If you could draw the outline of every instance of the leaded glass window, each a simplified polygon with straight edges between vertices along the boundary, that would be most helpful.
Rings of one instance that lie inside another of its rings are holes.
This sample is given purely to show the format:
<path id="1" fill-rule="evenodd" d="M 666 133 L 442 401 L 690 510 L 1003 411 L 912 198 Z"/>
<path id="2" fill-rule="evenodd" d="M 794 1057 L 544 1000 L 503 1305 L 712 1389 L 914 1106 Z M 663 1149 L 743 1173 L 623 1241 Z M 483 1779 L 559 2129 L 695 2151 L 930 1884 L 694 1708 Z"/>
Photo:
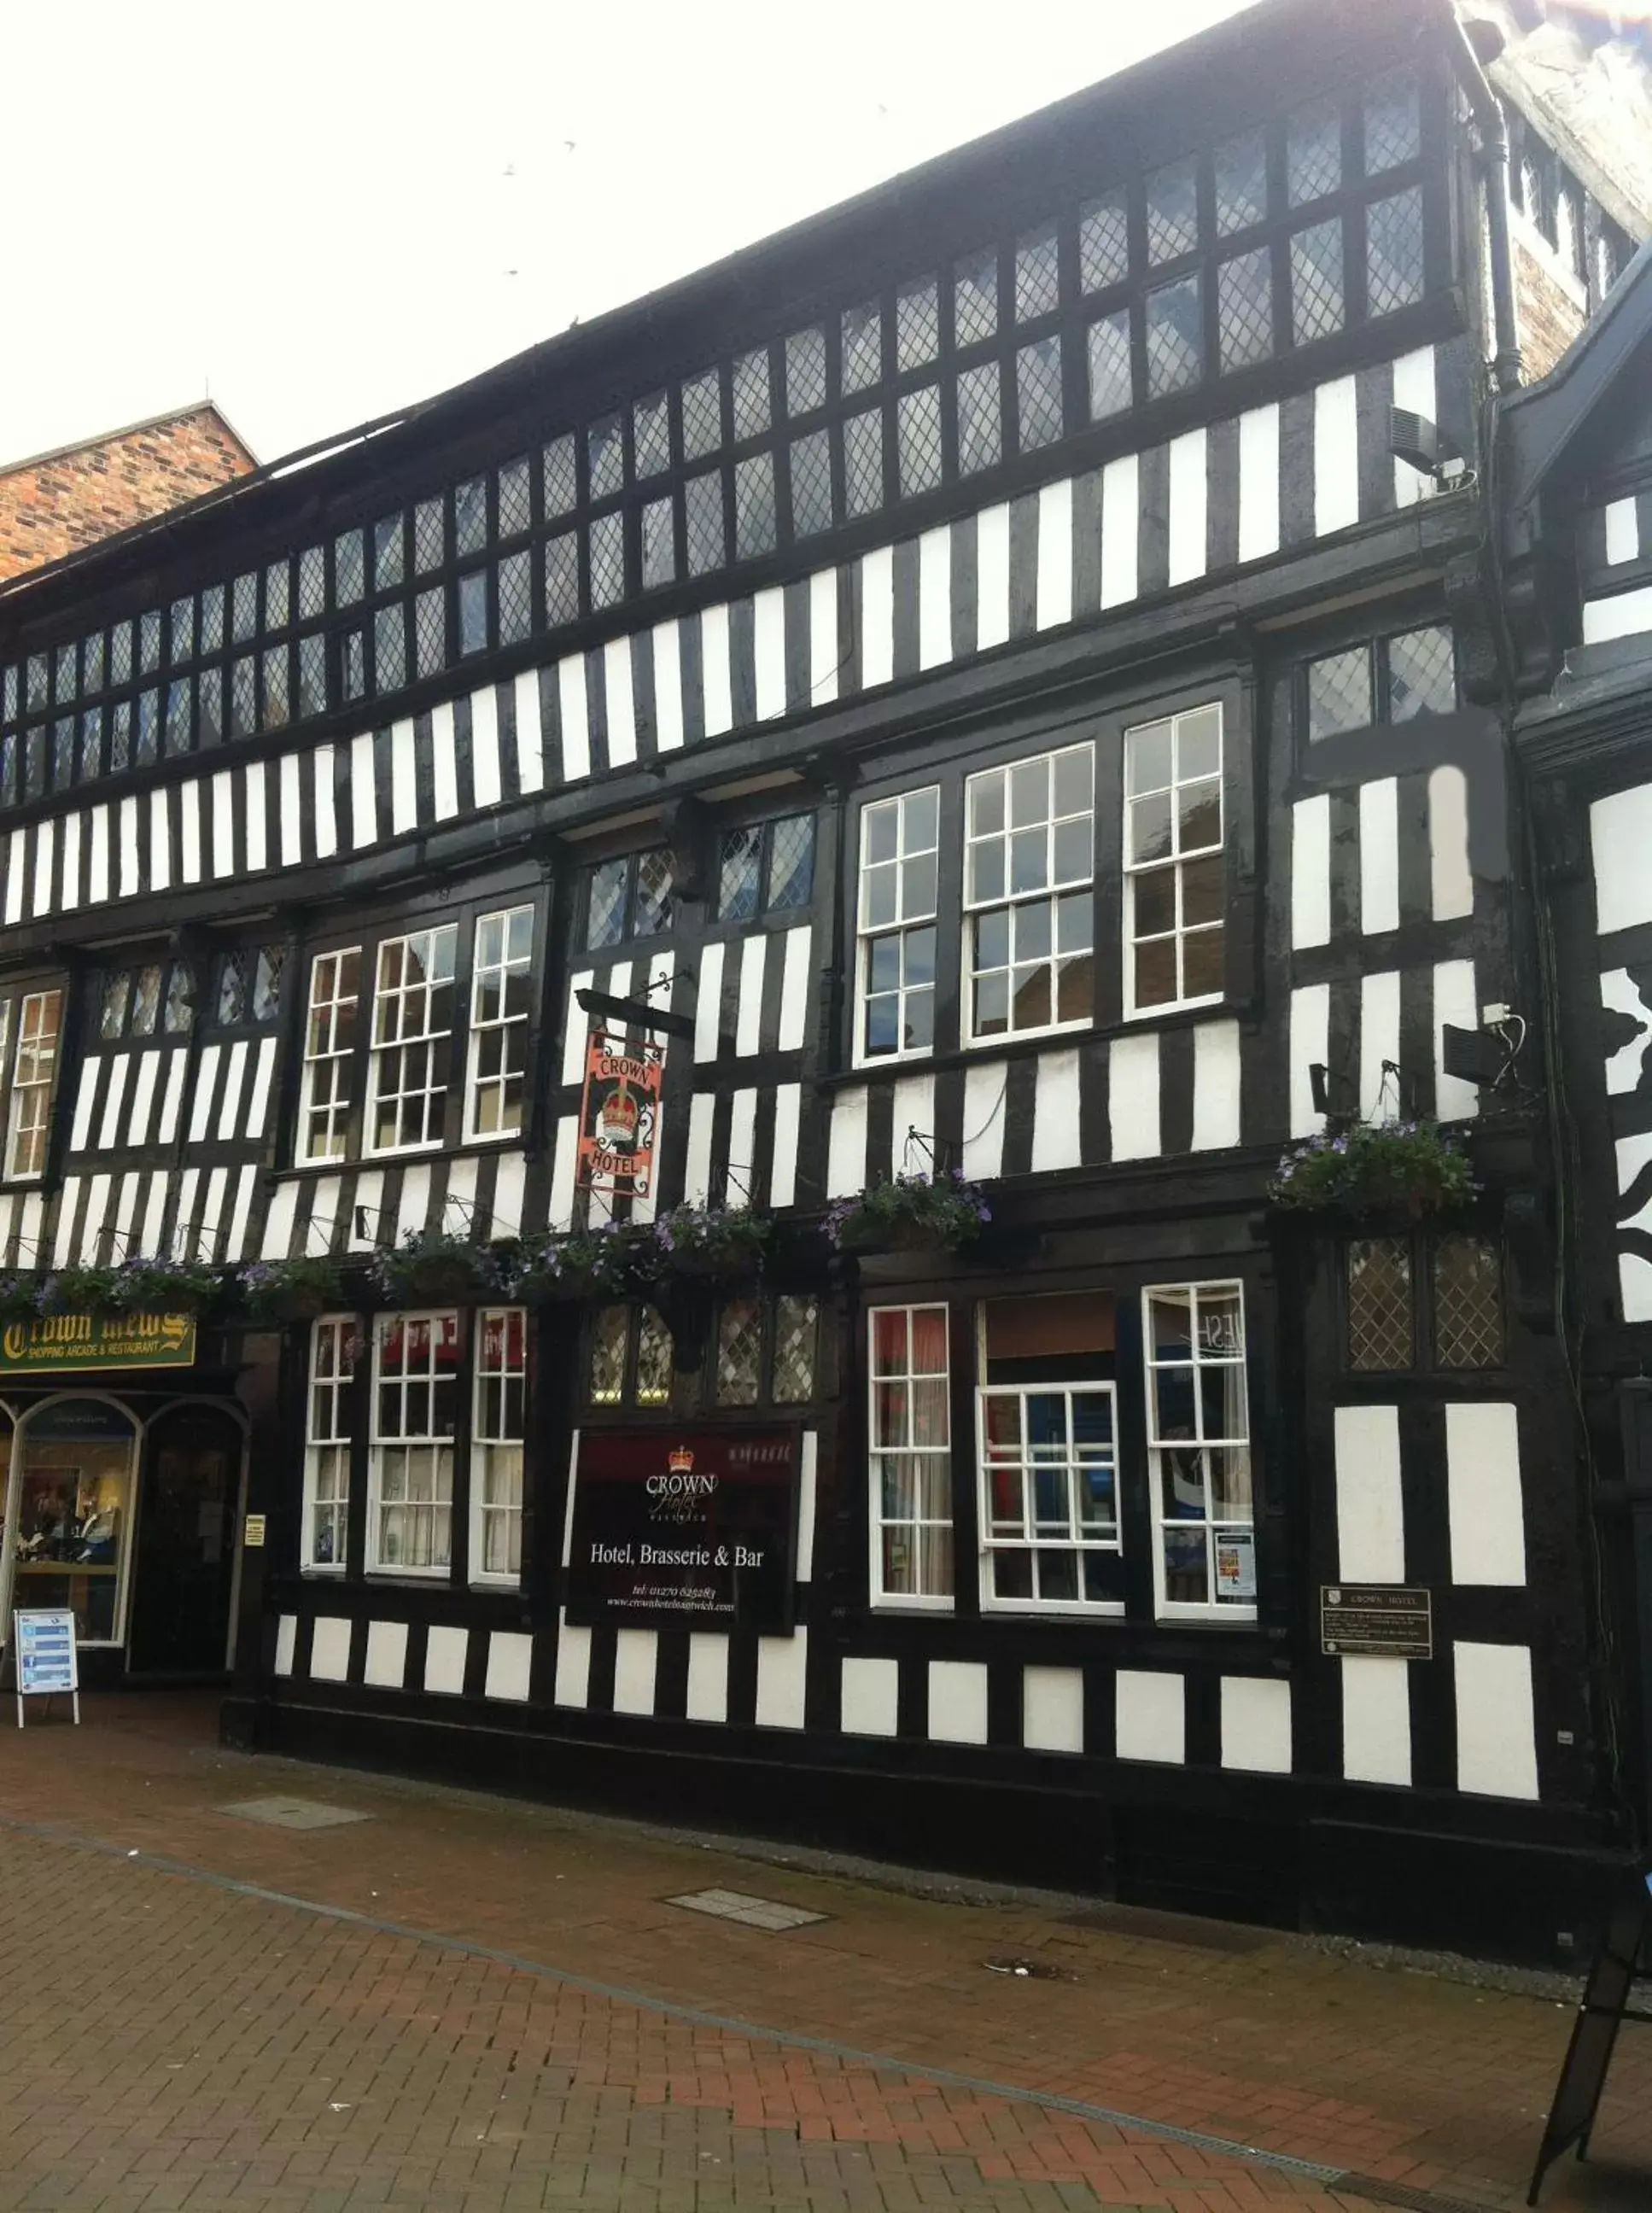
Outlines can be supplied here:
<path id="1" fill-rule="evenodd" d="M 1090 413 L 1093 420 L 1104 420 L 1132 405 L 1132 371 L 1129 311 L 1122 309 L 1113 314 L 1101 318 L 1089 326 L 1088 340 Z"/>
<path id="2" fill-rule="evenodd" d="M 503 645 L 518 642 L 529 635 L 532 628 L 532 582 L 530 553 L 525 550 L 502 559 L 498 568 L 498 643 Z"/>
<path id="3" fill-rule="evenodd" d="M 736 555 L 739 559 L 755 558 L 773 550 L 777 540 L 773 458 L 766 451 L 736 463 L 734 472 Z"/>
<path id="4" fill-rule="evenodd" d="M 577 480 L 574 437 L 569 433 L 549 442 L 542 451 L 542 478 L 546 515 L 551 518 L 571 511 L 577 500 Z M 435 558 L 429 565 L 439 565 L 441 556 L 439 516 L 435 535 Z"/>
<path id="5" fill-rule="evenodd" d="M 878 302 L 845 310 L 841 317 L 842 389 L 847 395 L 880 382 L 882 375 L 881 342 L 881 311 Z"/>
<path id="6" fill-rule="evenodd" d="M 1146 182 L 1146 234 L 1149 264 L 1167 262 L 1195 249 L 1199 242 L 1196 161 L 1191 156 L 1155 170 Z"/>
<path id="7" fill-rule="evenodd" d="M 242 643 L 253 637 L 257 629 L 258 576 L 254 571 L 235 577 L 231 594 L 231 633 L 235 642 Z M 351 596 L 359 597 L 361 589 L 359 581 Z M 354 533 L 358 558 L 360 546 L 359 533 Z M 342 583 L 339 596 L 344 596 Z"/>
<path id="8" fill-rule="evenodd" d="M 1342 180 L 1341 119 L 1337 107 L 1324 102 L 1298 111 L 1289 119 L 1287 135 L 1287 174 L 1289 204 L 1294 206 L 1304 205 L 1338 189 Z"/>
<path id="9" fill-rule="evenodd" d="M 342 696 L 346 702 L 363 698 L 366 688 L 365 635 L 358 629 L 344 633 L 339 641 L 339 664 Z"/>
<path id="10" fill-rule="evenodd" d="M 635 476 L 641 479 L 660 473 L 670 466 L 669 417 L 667 394 L 662 391 L 635 404 L 631 412 Z"/>
<path id="11" fill-rule="evenodd" d="M 379 609 L 374 618 L 375 649 L 374 654 L 375 688 L 381 693 L 399 689 L 406 680 L 405 636 L 405 607 L 399 601 Z"/>
<path id="12" fill-rule="evenodd" d="M 881 409 L 875 407 L 847 420 L 844 426 L 846 511 L 850 517 L 875 511 L 882 506 L 884 497 L 883 453 L 883 419 Z"/>
<path id="13" fill-rule="evenodd" d="M 816 326 L 792 334 L 786 340 L 785 366 L 788 413 L 793 417 L 810 412 L 825 404 L 827 397 L 827 370 L 824 328 Z"/>
<path id="14" fill-rule="evenodd" d="M 400 513 L 381 519 L 373 527 L 372 542 L 375 590 L 388 590 L 402 583 L 404 572 L 404 520 Z"/>
<path id="15" fill-rule="evenodd" d="M 531 466 L 526 455 L 502 466 L 496 476 L 499 538 L 506 539 L 520 535 L 532 527 Z"/>
<path id="16" fill-rule="evenodd" d="M 437 674 L 446 666 L 446 594 L 439 585 L 419 593 L 414 601 L 414 635 L 416 660 L 418 674 L 423 677 Z"/>
<path id="17" fill-rule="evenodd" d="M 1462 1236 L 1441 1239 L 1434 1251 L 1433 1283 L 1436 1360 L 1441 1368 L 1461 1369 L 1502 1366 L 1505 1358 L 1505 1330 L 1500 1257 L 1495 1246 L 1478 1237 Z"/>
<path id="18" fill-rule="evenodd" d="M 1265 219 L 1267 210 L 1267 161 L 1265 138 L 1261 131 L 1252 131 L 1228 140 L 1216 149 L 1214 166 L 1216 222 L 1218 235 L 1227 236 Z"/>
<path id="19" fill-rule="evenodd" d="M 297 645 L 297 704 L 300 716 L 308 716 L 323 713 L 326 705 L 325 637 L 318 631 L 301 637 Z M 202 674 L 202 714 L 203 736 L 206 735 L 205 690 L 208 675 L 216 676 L 216 670 Z M 211 734 L 216 735 L 216 716 Z"/>
<path id="20" fill-rule="evenodd" d="M 1129 272 L 1129 232 L 1127 199 L 1121 187 L 1087 204 L 1081 211 L 1079 235 L 1081 285 L 1088 295 L 1125 279 Z"/>
<path id="21" fill-rule="evenodd" d="M 1304 344 L 1342 329 L 1345 320 L 1341 222 L 1334 219 L 1295 234 L 1290 241 L 1294 343 Z"/>
<path id="22" fill-rule="evenodd" d="M 192 597 L 182 597 L 173 601 L 168 625 L 170 661 L 174 664 L 190 660 L 193 656 L 195 605 Z M 63 656 L 59 654 L 59 698 L 73 693 L 65 694 L 62 689 Z M 65 649 L 70 657 L 69 672 L 71 686 L 73 674 L 73 648 Z"/>
<path id="23" fill-rule="evenodd" d="M 262 658 L 263 694 L 263 727 L 269 729 L 285 726 L 290 717 L 290 651 L 285 643 L 266 650 Z"/>
<path id="24" fill-rule="evenodd" d="M 680 399 L 684 458 L 690 460 L 717 450 L 722 438 L 719 375 L 714 369 L 683 385 Z"/>
<path id="25" fill-rule="evenodd" d="M 1356 1370 L 1383 1372 L 1410 1369 L 1414 1359 L 1414 1326 L 1411 1259 L 1409 1243 L 1401 1240 L 1361 1240 L 1350 1244 L 1346 1253 L 1348 1353 L 1350 1366 Z"/>
<path id="26" fill-rule="evenodd" d="M 488 532 L 486 479 L 481 475 L 456 485 L 454 494 L 455 552 L 461 557 L 479 552 L 487 544 Z"/>
<path id="27" fill-rule="evenodd" d="M 995 253 L 989 249 L 959 263 L 954 277 L 954 344 L 961 349 L 994 336 L 997 327 L 997 260 Z"/>
<path id="28" fill-rule="evenodd" d="M 752 350 L 734 362 L 731 388 L 734 438 L 738 442 L 761 435 L 771 426 L 771 401 L 769 354 L 766 347 Z"/>
<path id="29" fill-rule="evenodd" d="M 457 583 L 457 606 L 460 654 L 463 657 L 485 649 L 488 644 L 487 571 L 478 570 L 461 576 Z"/>
<path id="30" fill-rule="evenodd" d="M 1310 741 L 1318 741 L 1352 729 L 1364 728 L 1373 722 L 1369 649 L 1362 645 L 1356 649 L 1323 656 L 1309 663 L 1308 670 L 1308 734 Z"/>
<path id="31" fill-rule="evenodd" d="M 580 611 L 579 574 L 579 543 L 577 533 L 570 530 L 550 540 L 545 548 L 545 606 L 547 625 L 552 628 L 576 619 Z M 440 594 L 431 595 L 440 609 Z"/>
<path id="32" fill-rule="evenodd" d="M 1218 273 L 1218 324 L 1222 369 L 1226 371 L 1269 358 L 1273 350 L 1271 253 L 1265 246 L 1222 264 Z"/>
<path id="33" fill-rule="evenodd" d="M 132 670 L 132 625 L 129 620 L 114 625 L 110 635 L 110 682 L 119 686 L 130 679 Z M 43 656 L 34 655 L 27 663 L 27 704 L 30 709 L 45 704 L 46 663 Z"/>
<path id="34" fill-rule="evenodd" d="M 1059 273 L 1057 225 L 1051 223 L 1017 241 L 1015 267 L 1015 310 L 1017 321 L 1027 322 L 1054 311 L 1059 302 Z"/>
<path id="35" fill-rule="evenodd" d="M 26 706 L 28 710 L 44 709 L 48 704 L 50 664 L 46 654 L 38 653 L 29 656 L 26 668 Z M 131 674 L 131 631 L 130 624 L 119 625 L 116 635 L 118 655 L 123 658 L 125 665 L 118 670 L 117 681 Z"/>
<path id="36" fill-rule="evenodd" d="M 942 478 L 941 417 L 939 387 L 927 384 L 914 392 L 903 394 L 897 404 L 897 443 L 901 497 L 911 497 L 939 484 Z"/>
<path id="37" fill-rule="evenodd" d="M 1199 381 L 1203 372 L 1203 340 L 1199 277 L 1196 273 L 1149 292 L 1146 302 L 1146 351 L 1149 395 L 1160 397 L 1190 387 Z"/>
<path id="38" fill-rule="evenodd" d="M 895 322 L 897 367 L 902 370 L 920 367 L 936 357 L 939 344 L 937 286 L 935 278 L 927 278 L 906 284 L 897 293 Z"/>
<path id="39" fill-rule="evenodd" d="M 322 613 L 326 607 L 326 555 L 324 547 L 314 545 L 302 551 L 298 559 L 298 609 L 301 619 L 311 619 Z M 216 593 L 216 604 L 212 612 L 212 627 L 218 635 L 210 638 L 207 637 L 209 594 L 203 594 L 203 645 L 207 650 L 222 643 L 222 590 Z"/>
<path id="40" fill-rule="evenodd" d="M 614 604 L 625 596 L 624 515 L 617 511 L 592 518 L 588 531 L 590 604 L 594 609 Z"/>
<path id="41" fill-rule="evenodd" d="M 715 470 L 686 481 L 684 490 L 688 574 L 692 576 L 706 573 L 725 565 L 726 554 L 722 472 Z"/>
<path id="42" fill-rule="evenodd" d="M 1397 635 L 1387 641 L 1386 718 L 1393 723 L 1408 720 L 1423 712 L 1448 713 L 1454 710 L 1456 700 L 1454 640 L 1450 628 L 1437 625 Z"/>
<path id="43" fill-rule="evenodd" d="M 1367 293 L 1369 311 L 1375 317 L 1422 299 L 1424 290 L 1424 253 L 1421 188 L 1416 188 L 1372 204 L 1367 208 Z"/>
<path id="44" fill-rule="evenodd" d="M 422 575 L 442 567 L 445 552 L 445 527 L 442 501 L 438 497 L 420 502 L 414 509 L 413 521 L 414 561 L 416 572 Z M 571 441 L 564 440 L 558 442 L 568 448 L 571 470 Z"/>
<path id="45" fill-rule="evenodd" d="M 668 497 L 647 503 L 642 511 L 642 586 L 646 591 L 674 582 L 676 572 L 674 503 Z"/>
<path id="46" fill-rule="evenodd" d="M 85 639 L 83 653 L 83 670 L 85 687 L 88 694 L 104 688 L 105 642 L 103 632 L 100 631 Z M 8 682 L 5 713 L 9 716 L 16 713 L 15 687 L 16 672 L 15 668 L 7 672 Z"/>
<path id="47" fill-rule="evenodd" d="M 960 476 L 997 465 L 1002 457 L 1001 366 L 992 360 L 961 373 L 956 383 L 958 465 Z"/>
<path id="48" fill-rule="evenodd" d="M 335 603 L 340 606 L 353 604 L 363 596 L 364 587 L 364 557 L 363 533 L 358 529 L 339 534 L 333 542 Z M 240 593 L 243 580 L 238 579 L 235 587 L 236 606 L 236 626 L 234 633 L 238 640 L 245 634 L 239 626 Z"/>
<path id="49" fill-rule="evenodd" d="M 830 527 L 834 519 L 832 487 L 830 434 L 825 428 L 796 440 L 790 448 L 789 466 L 792 530 L 795 537 L 802 538 Z"/>
<path id="50" fill-rule="evenodd" d="M 618 1405 L 624 1398 L 631 1310 L 624 1306 L 609 1306 L 599 1309 L 592 1320 L 588 1370 L 588 1397 L 594 1405 Z"/>
<path id="51" fill-rule="evenodd" d="M 760 1391 L 762 1350 L 761 1311 L 757 1300 L 745 1299 L 727 1302 L 718 1308 L 715 1365 L 715 1397 L 722 1405 L 751 1405 L 757 1402 Z"/>
<path id="52" fill-rule="evenodd" d="M 587 444 L 590 498 L 595 501 L 618 493 L 623 487 L 625 478 L 623 425 L 620 417 L 615 412 L 588 428 Z"/>
<path id="53" fill-rule="evenodd" d="M 140 693 L 137 700 L 137 759 L 140 765 L 152 764 L 158 757 L 159 743 L 160 702 L 158 690 L 150 687 Z"/>
<path id="54" fill-rule="evenodd" d="M 1062 347 L 1059 332 L 1021 348 L 1016 356 L 1018 437 L 1020 450 L 1028 452 L 1059 439 L 1064 432 Z"/>
<path id="55" fill-rule="evenodd" d="M 655 1308 L 649 1305 L 637 1309 L 637 1347 L 635 1400 L 638 1406 L 661 1406 L 670 1401 L 674 1366 L 674 1347 L 667 1324 Z"/>
<path id="56" fill-rule="evenodd" d="M 265 566 L 264 584 L 265 601 L 265 627 L 268 630 L 285 629 L 290 619 L 290 564 L 285 558 Z"/>
<path id="57" fill-rule="evenodd" d="M 1421 150 L 1418 91 L 1416 77 L 1407 70 L 1381 79 L 1367 91 L 1363 105 L 1364 167 L 1367 176 L 1373 177 L 1418 157 Z"/>
<path id="58" fill-rule="evenodd" d="M 174 755 L 186 752 L 190 747 L 192 731 L 192 698 L 193 687 L 191 680 L 186 678 L 173 681 L 167 689 L 165 716 L 165 744 L 168 753 Z M 65 723 L 59 726 L 61 731 L 72 727 Z"/>
<path id="59" fill-rule="evenodd" d="M 776 1404 L 806 1404 L 814 1399 L 816 1353 L 819 1329 L 819 1302 L 812 1295 L 783 1295 L 775 1300 L 771 1398 Z"/>
<path id="60" fill-rule="evenodd" d="M 140 619 L 139 630 L 139 666 L 142 673 L 152 674 L 160 667 L 162 638 L 162 616 L 157 609 L 144 612 Z"/>

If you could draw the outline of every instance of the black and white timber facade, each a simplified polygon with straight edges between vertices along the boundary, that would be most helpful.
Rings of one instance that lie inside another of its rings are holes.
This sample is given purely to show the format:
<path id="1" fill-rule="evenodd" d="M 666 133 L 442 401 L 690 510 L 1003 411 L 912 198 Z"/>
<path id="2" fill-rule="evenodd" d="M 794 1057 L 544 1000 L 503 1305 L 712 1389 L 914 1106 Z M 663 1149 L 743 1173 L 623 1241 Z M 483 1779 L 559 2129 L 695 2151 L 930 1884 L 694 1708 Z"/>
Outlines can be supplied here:
<path id="1" fill-rule="evenodd" d="M 158 1253 L 225 1266 L 325 1253 L 349 1265 L 352 1308 L 283 1333 L 207 1323 L 186 1378 L 0 1376 L 14 1440 L 1 1607 L 22 1603 L 28 1471 L 70 1466 L 90 1403 L 137 1429 L 118 1588 L 82 1632 L 108 1671 L 140 1673 L 145 1525 L 168 1420 L 222 1421 L 249 1445 L 227 1500 L 235 1740 L 719 1820 L 1162 1903 L 1551 1957 L 1593 1926 L 1602 1871 L 1628 1841 L 1622 1772 L 1606 1742 L 1599 1559 L 1555 1300 L 1554 1182 L 1539 1039 L 1496 1091 L 1448 1071 L 1443 1032 L 1540 1004 L 1528 814 L 1493 686 L 1467 682 L 1454 629 L 1480 620 L 1487 493 L 1477 479 L 1491 344 L 1474 137 L 1445 9 L 1270 0 L 1233 24 L 516 360 L 320 458 L 260 476 L 0 594 L 0 1265 L 28 1272 Z M 581 1452 L 617 1430 L 790 1438 L 796 1580 L 789 1629 L 627 1626 L 569 1617 Z M 688 1201 L 771 1210 L 781 1258 L 760 1288 L 704 1300 L 698 1370 L 685 1373 L 649 1305 L 377 1308 L 363 1264 L 420 1228 L 505 1241 Z M 1326 1106 L 1374 1119 L 1437 1116 L 1471 1143 L 1482 1196 L 1449 1231 L 1304 1226 L 1269 1206 L 1282 1148 L 1322 1128 Z M 579 1180 L 588 991 L 668 1015 L 655 1189 L 616 1203 Z M 829 1204 L 899 1173 L 957 1169 L 987 1194 L 991 1231 L 964 1255 L 835 1258 L 814 1228 Z M 1650 764 L 1620 835 L 1590 1000 L 1652 1026 L 1652 876 L 1634 857 Z M 1652 579 L 1652 473 L 1621 459 L 1592 493 L 1585 595 Z M 1350 1584 L 1428 1592 L 1431 1657 L 1324 1652 L 1320 1592 Z M 1600 1221 L 1652 1188 L 1652 1078 L 1614 1027 L 1601 1082 L 1620 1180 Z M 1397 406 L 1476 466 L 1445 486 L 1393 451 Z M 1652 1321 L 1652 1238 L 1623 1217 L 1624 1322 Z"/>

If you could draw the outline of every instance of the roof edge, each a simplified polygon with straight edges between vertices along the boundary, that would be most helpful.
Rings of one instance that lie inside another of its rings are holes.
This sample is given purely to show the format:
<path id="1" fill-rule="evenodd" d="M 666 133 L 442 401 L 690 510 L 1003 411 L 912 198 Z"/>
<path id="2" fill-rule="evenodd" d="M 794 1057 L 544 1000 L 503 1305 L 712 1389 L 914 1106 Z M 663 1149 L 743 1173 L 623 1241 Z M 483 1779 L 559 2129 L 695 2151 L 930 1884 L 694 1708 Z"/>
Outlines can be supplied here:
<path id="1" fill-rule="evenodd" d="M 214 414 L 256 470 L 260 466 L 256 453 L 216 399 L 209 396 L 191 403 L 11 460 L 0 461 L 0 479 L 150 430 L 157 430 L 208 412 Z"/>

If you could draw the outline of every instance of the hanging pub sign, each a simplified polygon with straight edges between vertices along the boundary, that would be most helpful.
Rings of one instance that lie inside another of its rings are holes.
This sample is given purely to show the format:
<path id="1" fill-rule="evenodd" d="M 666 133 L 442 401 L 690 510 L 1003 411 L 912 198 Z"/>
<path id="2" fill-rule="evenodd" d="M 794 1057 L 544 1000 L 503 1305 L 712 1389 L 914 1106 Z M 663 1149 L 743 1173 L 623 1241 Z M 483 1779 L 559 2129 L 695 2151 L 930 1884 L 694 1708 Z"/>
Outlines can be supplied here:
<path id="1" fill-rule="evenodd" d="M 9 1322 L 0 1332 L 0 1375 L 192 1366 L 196 1357 L 197 1321 L 193 1314 L 126 1314 L 94 1315 L 68 1314 Z"/>
<path id="2" fill-rule="evenodd" d="M 797 1436 L 794 1430 L 729 1429 L 686 1424 L 680 1429 L 587 1430 L 579 1438 L 567 1584 L 567 1619 L 581 1625 L 726 1628 L 736 1624 L 774 1633 L 793 1629 L 799 1467 Z"/>
<path id="3" fill-rule="evenodd" d="M 652 1189 L 663 1067 L 663 1049 L 651 1045 L 615 1045 L 604 1033 L 594 1032 L 588 1039 L 577 1170 L 578 1184 L 590 1189 L 636 1197 L 646 1196 Z"/>

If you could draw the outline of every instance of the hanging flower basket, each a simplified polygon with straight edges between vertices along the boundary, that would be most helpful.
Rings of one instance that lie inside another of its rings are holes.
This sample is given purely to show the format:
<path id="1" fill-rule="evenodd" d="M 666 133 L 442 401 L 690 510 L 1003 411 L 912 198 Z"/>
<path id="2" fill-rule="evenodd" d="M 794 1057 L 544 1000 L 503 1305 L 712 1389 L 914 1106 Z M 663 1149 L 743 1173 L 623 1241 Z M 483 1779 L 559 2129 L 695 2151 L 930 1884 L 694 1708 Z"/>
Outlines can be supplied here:
<path id="1" fill-rule="evenodd" d="M 149 1258 L 131 1260 L 114 1266 L 72 1266 L 58 1270 L 47 1277 L 40 1292 L 37 1309 L 43 1314 L 82 1314 L 101 1315 L 137 1313 L 200 1313 L 221 1294 L 223 1282 L 216 1270 L 204 1264 Z"/>
<path id="2" fill-rule="evenodd" d="M 1360 1216 L 1383 1215 L 1420 1220 L 1469 1205 L 1478 1191 L 1466 1153 L 1431 1119 L 1392 1123 L 1356 1123 L 1343 1129 L 1321 1132 L 1285 1152 L 1270 1189 L 1273 1202 L 1281 1208 Z"/>
<path id="3" fill-rule="evenodd" d="M 827 1208 L 823 1226 L 827 1241 L 838 1250 L 850 1252 L 891 1251 L 957 1253 L 972 1243 L 991 1218 L 991 1211 L 978 1187 L 954 1171 L 931 1176 L 908 1174 L 875 1183 L 852 1198 L 837 1200 Z"/>
<path id="4" fill-rule="evenodd" d="M 659 1251 L 650 1226 L 610 1222 L 558 1235 L 524 1241 L 502 1265 L 502 1294 L 515 1302 L 532 1304 L 551 1302 L 574 1304 L 619 1300 L 643 1291 L 659 1275 Z"/>
<path id="5" fill-rule="evenodd" d="M 769 1219 L 749 1208 L 698 1208 L 685 1204 L 658 1218 L 654 1227 L 654 1240 L 664 1267 L 675 1276 L 717 1283 L 747 1282 L 757 1273 L 769 1243 L 772 1226 Z"/>
<path id="6" fill-rule="evenodd" d="M 372 1281 L 389 1305 L 403 1307 L 469 1304 L 499 1291 L 497 1268 L 488 1247 L 448 1232 L 427 1229 L 412 1232 L 400 1245 L 377 1252 L 371 1265 Z"/>
<path id="7" fill-rule="evenodd" d="M 312 1320 L 344 1303 L 344 1277 L 339 1263 L 323 1256 L 302 1256 L 294 1259 L 253 1263 L 240 1271 L 237 1284 L 248 1315 L 255 1320 L 277 1324 Z"/>

